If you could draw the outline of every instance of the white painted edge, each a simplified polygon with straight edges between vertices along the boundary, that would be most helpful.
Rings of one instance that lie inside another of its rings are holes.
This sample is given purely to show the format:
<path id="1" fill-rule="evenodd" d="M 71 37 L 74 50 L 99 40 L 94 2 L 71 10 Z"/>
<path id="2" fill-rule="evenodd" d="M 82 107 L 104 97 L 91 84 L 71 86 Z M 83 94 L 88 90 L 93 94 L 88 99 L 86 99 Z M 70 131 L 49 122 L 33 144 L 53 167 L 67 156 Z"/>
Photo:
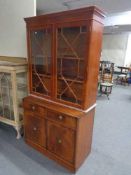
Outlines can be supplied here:
<path id="1" fill-rule="evenodd" d="M 86 110 L 82 111 L 85 113 L 87 113 L 97 106 L 96 102 L 95 104 L 94 104 Z"/>
<path id="2" fill-rule="evenodd" d="M 46 101 L 53 103 L 58 104 L 62 106 L 67 107 L 71 109 L 76 109 L 74 110 L 80 111 L 86 113 L 87 113 L 97 106 L 97 104 L 96 103 L 89 107 L 88 109 L 84 110 L 71 106 L 66 105 L 62 103 L 62 104 L 51 100 L 49 99 L 45 99 L 44 97 L 45 102 Z M 42 99 L 43 99 L 42 97 L 38 97 L 37 95 L 37 98 Z M 35 95 L 31 94 L 29 95 L 36 97 Z"/>

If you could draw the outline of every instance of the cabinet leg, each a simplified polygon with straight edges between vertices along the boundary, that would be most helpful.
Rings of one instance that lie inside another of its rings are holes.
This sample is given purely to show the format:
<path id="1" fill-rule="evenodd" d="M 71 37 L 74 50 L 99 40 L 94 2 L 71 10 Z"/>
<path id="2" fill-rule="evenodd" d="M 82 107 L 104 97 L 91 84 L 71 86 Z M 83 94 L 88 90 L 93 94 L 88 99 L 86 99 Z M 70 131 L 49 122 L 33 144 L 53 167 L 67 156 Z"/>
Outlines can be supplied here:
<path id="1" fill-rule="evenodd" d="M 107 94 L 107 97 L 109 101 L 109 94 Z"/>
<path id="2" fill-rule="evenodd" d="M 20 126 L 16 126 L 14 127 L 17 133 L 16 139 L 20 139 L 21 137 L 21 132 L 20 134 L 21 128 Z"/>

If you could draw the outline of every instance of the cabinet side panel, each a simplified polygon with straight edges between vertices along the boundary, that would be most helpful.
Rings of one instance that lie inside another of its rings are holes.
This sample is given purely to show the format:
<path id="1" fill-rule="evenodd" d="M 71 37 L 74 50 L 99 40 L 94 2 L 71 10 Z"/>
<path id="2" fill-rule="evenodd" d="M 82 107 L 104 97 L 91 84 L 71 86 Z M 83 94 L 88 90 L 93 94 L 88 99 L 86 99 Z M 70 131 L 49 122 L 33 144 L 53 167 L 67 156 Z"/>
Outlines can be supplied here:
<path id="1" fill-rule="evenodd" d="M 102 38 L 103 26 L 103 25 L 95 21 L 92 21 L 91 28 L 91 32 L 90 39 L 89 44 L 90 42 L 88 55 L 87 68 L 86 72 L 87 74 L 87 80 L 85 84 L 85 96 L 84 109 L 86 109 L 92 105 L 96 102 L 96 98 L 97 88 L 98 81 L 99 63 L 101 51 Z"/>
<path id="2" fill-rule="evenodd" d="M 27 52 L 28 60 L 27 58 L 28 64 L 28 84 L 29 88 L 28 86 L 29 90 L 28 88 L 30 94 L 31 90 L 31 85 L 32 87 L 31 82 L 31 78 L 32 80 L 31 74 L 31 70 L 32 72 L 31 67 L 31 53 L 30 40 L 30 34 L 29 30 L 30 30 L 28 25 L 26 23 L 26 31 L 27 45 Z"/>
<path id="3" fill-rule="evenodd" d="M 91 151 L 92 137 L 93 131 L 94 115 L 95 109 L 91 111 L 87 114 L 85 114 L 85 116 L 78 120 L 77 136 L 76 147 L 75 167 L 76 169 L 80 167 L 80 166 L 83 162 L 87 156 L 90 152 Z"/>

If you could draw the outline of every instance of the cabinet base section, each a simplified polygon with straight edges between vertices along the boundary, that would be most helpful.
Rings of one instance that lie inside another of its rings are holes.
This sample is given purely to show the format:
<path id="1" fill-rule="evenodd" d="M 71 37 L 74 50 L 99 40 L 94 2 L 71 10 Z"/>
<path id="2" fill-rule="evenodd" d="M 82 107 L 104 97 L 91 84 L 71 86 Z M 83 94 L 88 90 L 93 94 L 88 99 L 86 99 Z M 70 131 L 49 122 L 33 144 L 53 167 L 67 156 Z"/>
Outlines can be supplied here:
<path id="1" fill-rule="evenodd" d="M 37 150 L 52 160 L 54 160 L 59 164 L 63 166 L 67 169 L 71 171 L 73 173 L 75 173 L 77 169 L 77 168 L 74 167 L 73 164 L 71 164 L 68 162 L 62 159 L 56 155 L 50 152 L 44 148 L 38 145 L 27 139 L 25 139 L 25 142 L 36 150 Z"/>
<path id="2" fill-rule="evenodd" d="M 86 113 L 65 107 L 51 104 L 53 105 L 48 104 L 43 100 L 39 100 L 32 97 L 27 97 L 24 101 L 24 109 L 25 107 L 24 115 L 24 123 L 25 139 L 28 144 L 48 157 L 56 161 L 61 165 L 75 173 L 85 160 L 89 154 L 91 150 L 92 137 L 93 129 L 94 118 L 95 108 L 92 109 Z"/>

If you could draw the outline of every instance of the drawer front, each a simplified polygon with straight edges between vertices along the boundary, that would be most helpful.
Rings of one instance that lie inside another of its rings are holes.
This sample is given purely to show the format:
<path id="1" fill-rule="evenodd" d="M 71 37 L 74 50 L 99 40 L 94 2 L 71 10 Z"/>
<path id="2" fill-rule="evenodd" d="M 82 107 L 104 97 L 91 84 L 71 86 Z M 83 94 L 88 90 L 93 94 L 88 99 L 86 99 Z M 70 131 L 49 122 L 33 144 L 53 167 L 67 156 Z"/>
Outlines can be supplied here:
<path id="1" fill-rule="evenodd" d="M 47 121 L 47 149 L 51 152 L 57 155 L 65 160 L 70 162 L 73 163 L 74 161 L 74 155 L 75 139 L 75 131 L 58 125 L 53 123 L 54 122 Z"/>
<path id="2" fill-rule="evenodd" d="M 27 110 L 34 113 L 37 113 L 37 115 L 41 114 L 44 115 L 45 113 L 45 109 L 42 107 L 38 105 L 31 102 L 26 101 L 25 103 L 24 101 L 24 108 L 27 112 Z"/>
<path id="3" fill-rule="evenodd" d="M 48 109 L 47 113 L 47 117 L 46 115 L 47 119 L 48 119 L 56 122 L 68 127 L 71 128 L 75 129 L 76 127 L 76 118 L 71 117 L 63 114 L 62 113 L 58 113 L 53 111 L 49 111 Z"/>
<path id="4" fill-rule="evenodd" d="M 45 127 L 45 120 L 34 116 L 27 115 L 25 116 L 24 117 L 24 124 L 25 134 L 25 138 L 28 139 L 37 144 L 44 147 L 46 146 L 46 142 Z"/>

